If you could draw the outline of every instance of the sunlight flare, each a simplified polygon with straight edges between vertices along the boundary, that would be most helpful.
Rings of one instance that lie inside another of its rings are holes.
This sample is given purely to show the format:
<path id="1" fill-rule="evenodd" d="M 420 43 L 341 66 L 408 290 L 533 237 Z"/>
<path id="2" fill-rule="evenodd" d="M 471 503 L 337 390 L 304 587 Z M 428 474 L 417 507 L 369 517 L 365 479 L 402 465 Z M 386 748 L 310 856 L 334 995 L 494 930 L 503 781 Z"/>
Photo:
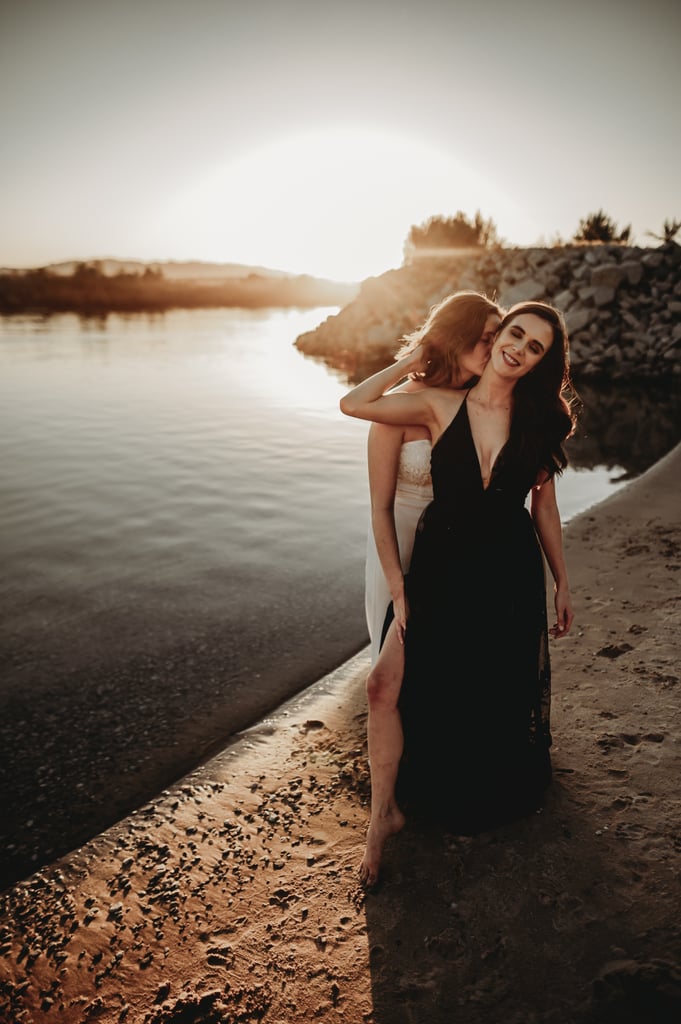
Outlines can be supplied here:
<path id="1" fill-rule="evenodd" d="M 412 224 L 421 222 L 434 214 L 453 215 L 459 208 L 472 215 L 478 207 L 487 216 L 508 205 L 493 183 L 473 165 L 431 145 L 378 129 L 342 127 L 281 138 L 216 166 L 177 195 L 161 217 L 159 244 L 170 243 L 203 259 L 246 263 L 345 280 L 356 280 L 401 265 L 404 241 Z"/>

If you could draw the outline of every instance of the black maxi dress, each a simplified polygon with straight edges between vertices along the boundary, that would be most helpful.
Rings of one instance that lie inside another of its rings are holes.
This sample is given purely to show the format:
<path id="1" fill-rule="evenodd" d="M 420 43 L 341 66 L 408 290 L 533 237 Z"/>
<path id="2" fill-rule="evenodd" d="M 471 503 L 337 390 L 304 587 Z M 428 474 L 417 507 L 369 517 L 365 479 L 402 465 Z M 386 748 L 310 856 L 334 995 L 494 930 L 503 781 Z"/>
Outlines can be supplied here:
<path id="1" fill-rule="evenodd" d="M 456 833 L 475 833 L 529 813 L 538 807 L 551 776 L 549 716 L 550 688 L 544 561 L 525 501 L 539 470 L 537 459 L 524 456 L 512 436 L 493 465 L 489 485 L 485 490 L 464 400 L 456 415 L 433 448 L 431 464 L 434 498 L 420 518 L 406 587 L 410 611 L 405 640 L 405 672 L 400 701 L 405 741 L 397 792 L 407 810 L 434 818 Z"/>

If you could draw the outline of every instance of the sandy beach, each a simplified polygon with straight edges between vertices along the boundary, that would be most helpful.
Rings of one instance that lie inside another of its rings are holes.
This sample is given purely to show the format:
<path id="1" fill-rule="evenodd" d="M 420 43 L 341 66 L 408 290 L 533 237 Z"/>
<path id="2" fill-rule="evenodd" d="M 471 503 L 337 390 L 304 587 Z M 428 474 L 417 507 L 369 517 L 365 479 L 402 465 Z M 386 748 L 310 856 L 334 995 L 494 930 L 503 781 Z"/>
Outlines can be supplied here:
<path id="1" fill-rule="evenodd" d="M 576 613 L 574 633 L 552 646 L 554 783 L 541 813 L 488 834 L 463 838 L 409 826 L 388 844 L 381 884 L 369 895 L 359 886 L 357 873 L 368 815 L 364 685 L 369 655 L 363 652 L 239 737 L 224 752 L 93 841 L 0 896 L 0 1019 L 3 1024 L 94 1021 L 132 1024 L 337 1021 L 361 1024 L 606 1024 L 681 1020 L 681 715 L 678 674 L 681 456 L 680 446 L 622 491 L 569 523 L 566 546 Z"/>

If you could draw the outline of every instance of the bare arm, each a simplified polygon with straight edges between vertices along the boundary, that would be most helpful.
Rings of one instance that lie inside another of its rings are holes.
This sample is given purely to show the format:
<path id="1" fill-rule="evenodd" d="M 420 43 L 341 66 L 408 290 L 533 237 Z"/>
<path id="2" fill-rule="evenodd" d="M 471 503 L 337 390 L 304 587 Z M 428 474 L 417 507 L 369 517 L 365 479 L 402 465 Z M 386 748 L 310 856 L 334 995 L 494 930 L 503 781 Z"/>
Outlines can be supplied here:
<path id="1" fill-rule="evenodd" d="M 549 479 L 533 488 L 531 499 L 531 513 L 537 533 L 554 581 L 554 601 L 557 619 L 550 632 L 555 638 L 565 636 L 569 633 L 574 616 L 563 550 L 562 529 L 556 497 L 554 479 Z"/>
<path id="2" fill-rule="evenodd" d="M 405 437 L 403 428 L 373 423 L 369 431 L 368 442 L 368 465 L 371 508 L 371 521 L 378 557 L 392 598 L 398 637 L 402 643 L 407 616 L 404 582 L 394 515 L 394 502 L 401 447 Z"/>
<path id="3" fill-rule="evenodd" d="M 386 395 L 385 392 L 394 387 L 409 373 L 423 369 L 421 349 L 417 347 L 413 352 L 363 381 L 340 399 L 340 409 L 344 414 L 355 417 L 389 425 L 400 425 L 409 424 L 426 426 L 430 429 L 435 420 L 431 402 L 431 389 L 425 388 L 419 391 L 407 393 L 402 391 Z"/>

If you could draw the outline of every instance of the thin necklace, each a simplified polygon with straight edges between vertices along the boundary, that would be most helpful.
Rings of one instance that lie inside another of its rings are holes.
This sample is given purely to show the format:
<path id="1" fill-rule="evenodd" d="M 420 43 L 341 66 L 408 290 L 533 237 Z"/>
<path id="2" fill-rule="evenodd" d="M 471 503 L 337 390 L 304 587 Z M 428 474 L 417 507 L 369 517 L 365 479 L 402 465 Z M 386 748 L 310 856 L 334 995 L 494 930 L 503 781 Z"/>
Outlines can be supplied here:
<path id="1" fill-rule="evenodd" d="M 496 405 L 491 403 L 485 402 L 476 396 L 475 397 L 470 390 L 468 394 L 469 399 L 473 397 L 473 402 L 486 411 L 494 411 L 499 410 L 508 411 L 513 407 L 510 403 L 507 405 Z"/>

